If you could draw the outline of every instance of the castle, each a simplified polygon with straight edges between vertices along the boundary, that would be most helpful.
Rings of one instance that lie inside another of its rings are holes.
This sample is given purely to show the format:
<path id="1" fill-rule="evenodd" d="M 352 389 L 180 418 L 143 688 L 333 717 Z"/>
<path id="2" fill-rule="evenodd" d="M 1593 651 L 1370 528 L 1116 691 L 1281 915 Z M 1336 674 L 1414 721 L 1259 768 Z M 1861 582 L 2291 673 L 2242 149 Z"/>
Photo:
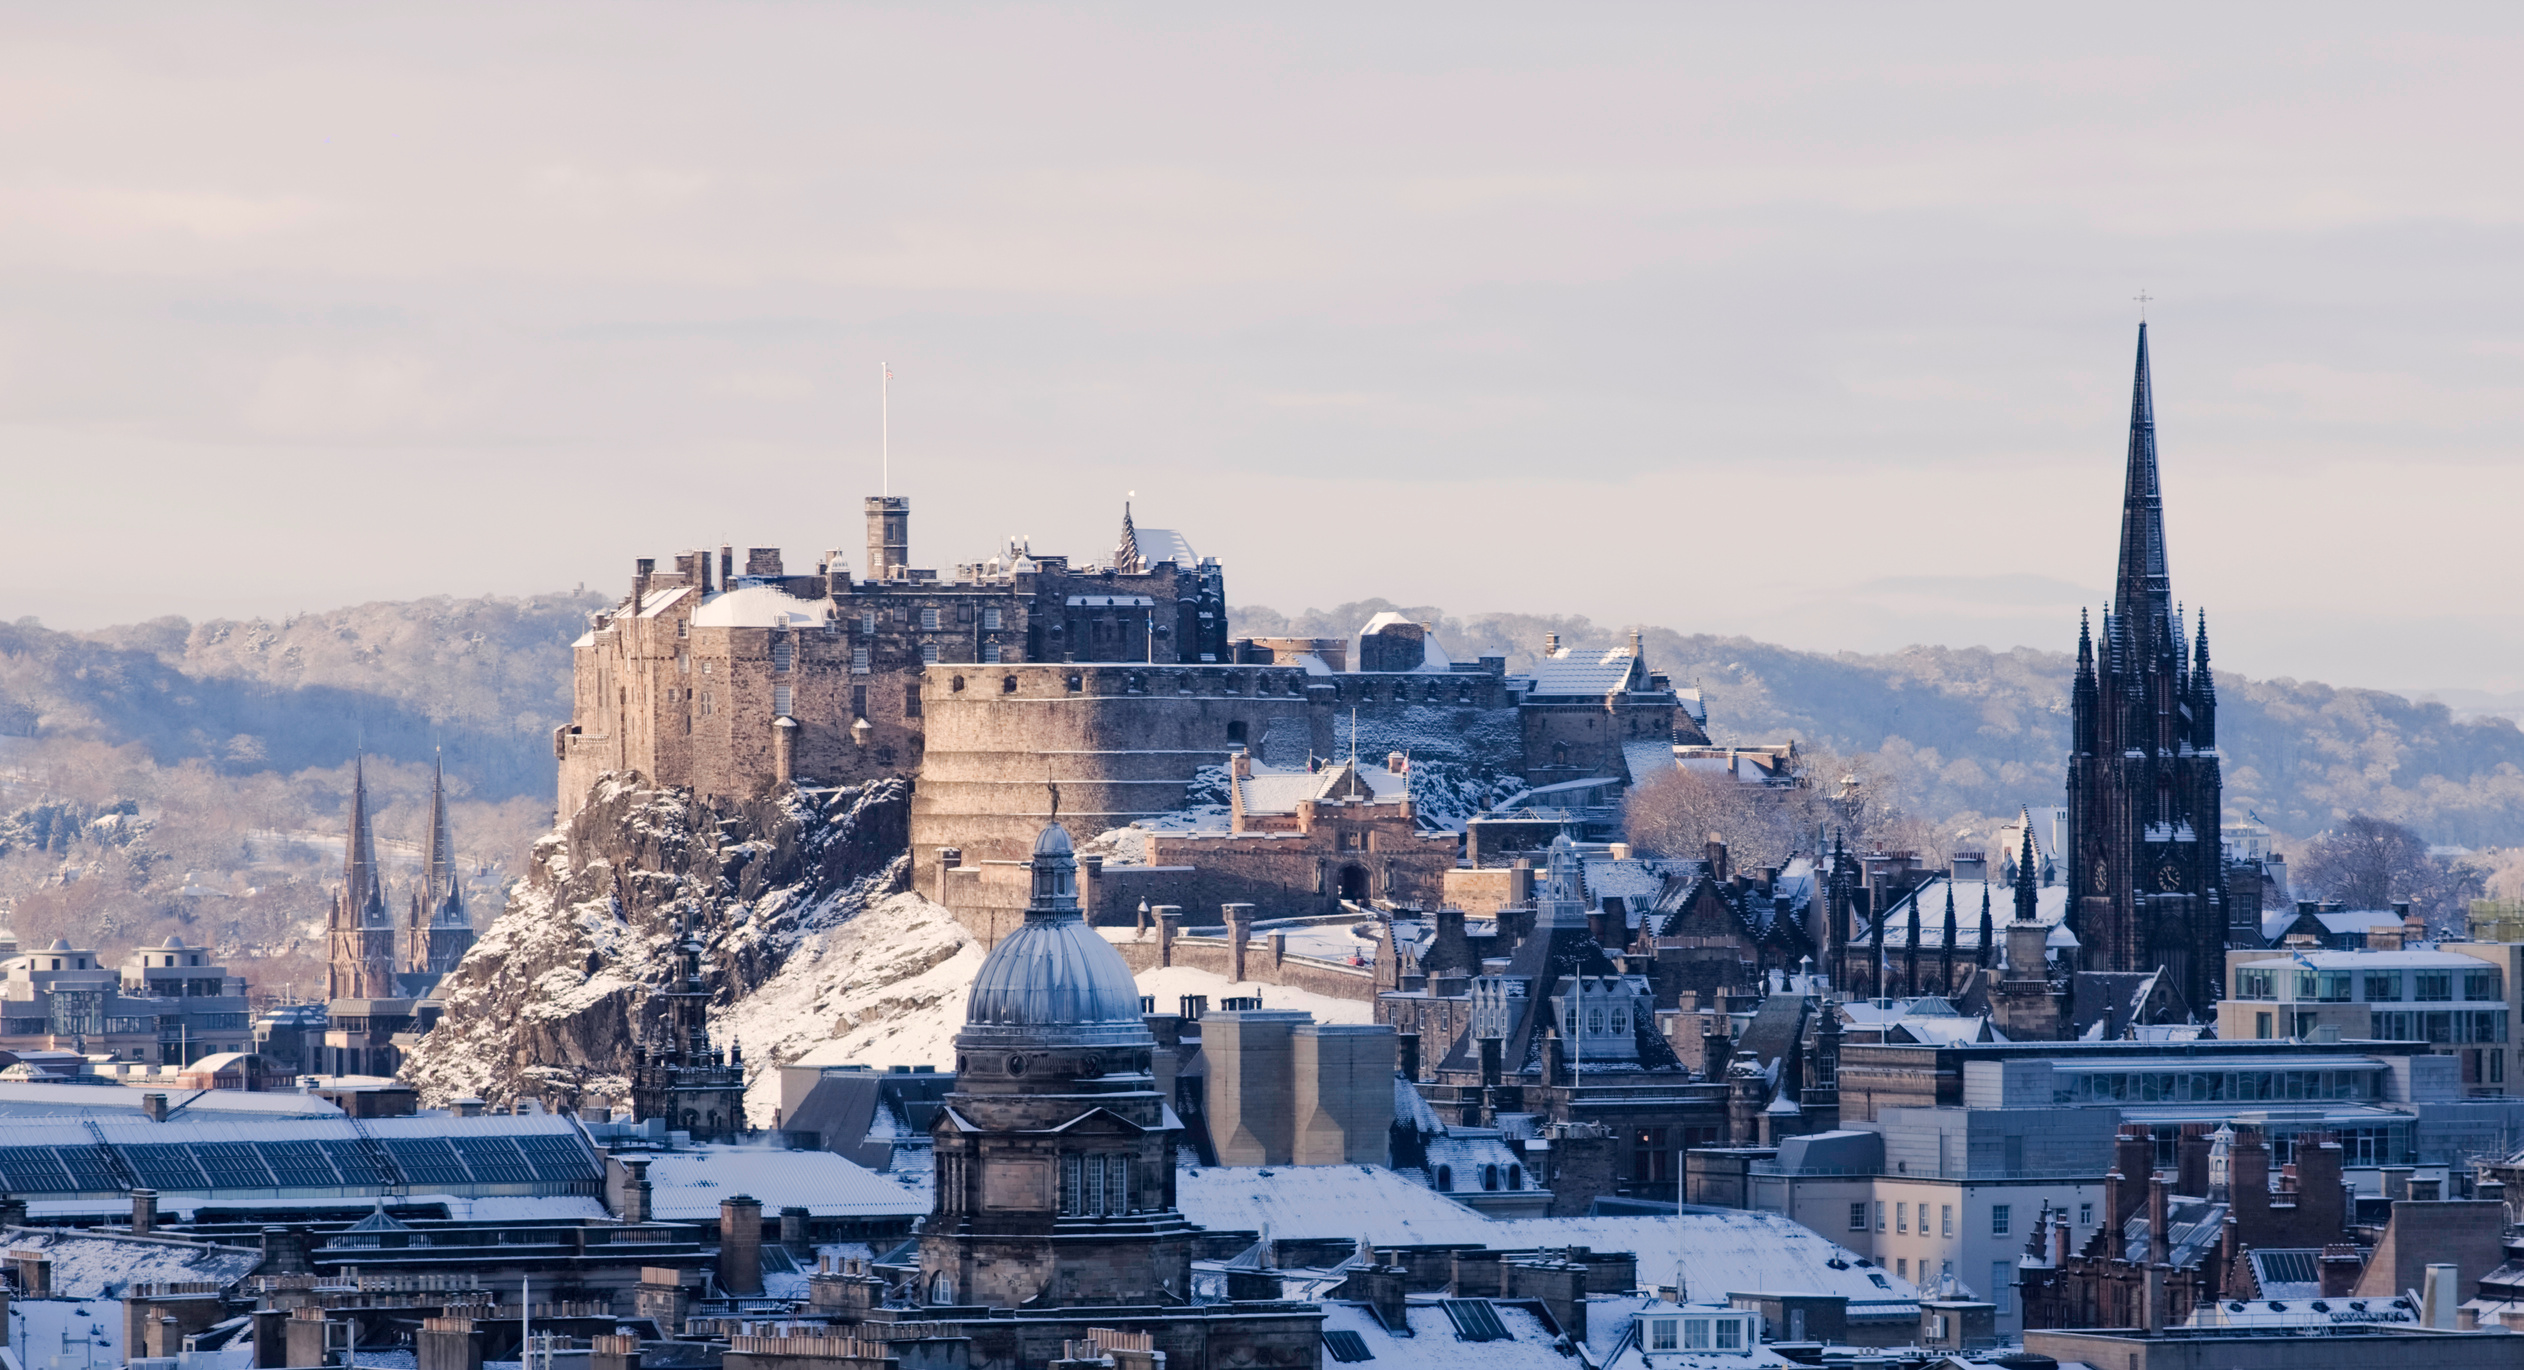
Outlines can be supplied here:
<path id="1" fill-rule="evenodd" d="M 707 796 L 746 797 L 777 783 L 844 785 L 892 774 L 915 779 L 912 880 L 987 938 L 1017 925 L 1029 900 L 1021 871 L 1035 832 L 1055 818 L 1096 834 L 1183 810 L 1200 775 L 1241 755 L 1247 778 L 1302 774 L 1341 757 L 1450 762 L 1542 790 L 1574 785 L 1560 803 L 1602 802 L 1644 766 L 1672 769 L 1674 744 L 1708 740 L 1665 677 L 1648 670 L 1637 645 L 1584 654 L 1552 644 L 1533 672 L 1510 676 L 1502 658 L 1451 662 L 1422 625 L 1384 614 L 1347 640 L 1228 639 L 1223 569 L 1176 532 L 1137 527 L 1127 507 L 1110 557 L 1079 562 L 1020 543 L 945 575 L 909 565 L 909 500 L 885 495 L 866 499 L 866 575 L 853 575 L 840 549 L 824 552 L 812 574 L 789 575 L 779 549 L 749 548 L 741 572 L 732 547 L 636 562 L 629 594 L 575 643 L 573 719 L 555 733 L 562 813 L 576 812 L 601 774 L 627 770 Z M 1285 824 L 1265 874 L 1203 881 L 1180 866 L 1089 865 L 1089 913 L 1171 902 L 1211 917 L 1231 898 L 1388 899 L 1413 886 L 1418 860 L 1397 861 L 1354 825 L 1314 822 L 1321 804 Z M 1245 856 L 1224 842 L 1210 846 L 1224 862 Z"/>

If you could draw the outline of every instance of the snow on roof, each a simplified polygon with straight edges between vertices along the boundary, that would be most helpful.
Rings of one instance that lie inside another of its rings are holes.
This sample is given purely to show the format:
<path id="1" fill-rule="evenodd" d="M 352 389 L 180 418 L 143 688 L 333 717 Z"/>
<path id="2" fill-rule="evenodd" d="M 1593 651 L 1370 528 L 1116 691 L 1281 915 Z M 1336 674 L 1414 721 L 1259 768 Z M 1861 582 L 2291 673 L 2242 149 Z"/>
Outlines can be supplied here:
<path id="1" fill-rule="evenodd" d="M 649 591 L 643 598 L 635 612 L 638 617 L 654 617 L 667 608 L 694 592 L 691 586 L 678 586 Z"/>
<path id="2" fill-rule="evenodd" d="M 1675 693 L 1684 711 L 1692 717 L 1695 722 L 1705 727 L 1708 720 L 1707 707 L 1702 690 L 1698 686 L 1685 689 L 1677 689 Z"/>
<path id="3" fill-rule="evenodd" d="M 1566 1370 L 1572 1362 L 1554 1346 L 1559 1336 L 1533 1309 L 1502 1301 L 1490 1303 L 1507 1337 L 1479 1342 L 1461 1341 L 1446 1309 L 1437 1301 L 1414 1301 L 1405 1305 L 1406 1335 L 1387 1330 L 1371 1310 L 1363 1305 L 1334 1302 L 1323 1304 L 1323 1331 L 1356 1333 L 1368 1349 L 1370 1370 Z"/>
<path id="4" fill-rule="evenodd" d="M 263 1262 L 260 1249 L 230 1247 L 172 1238 L 116 1236 L 73 1232 L 56 1228 L 0 1227 L 0 1240 L 9 1251 L 36 1251 L 52 1259 L 52 1286 L 57 1294 L 72 1298 L 118 1298 L 137 1282 L 197 1281 L 228 1284 L 245 1277 Z"/>
<path id="5" fill-rule="evenodd" d="M 820 625 L 823 621 L 822 607 L 811 601 L 799 599 L 774 586 L 747 586 L 711 596 L 691 614 L 691 623 L 697 627 L 785 627 L 800 628 Z"/>
<path id="6" fill-rule="evenodd" d="M 1676 1217 L 1586 1217 L 1492 1220 L 1380 1166 L 1340 1165 L 1257 1168 L 1189 1167 L 1178 1174 L 1178 1205 L 1191 1220 L 1216 1230 L 1259 1231 L 1266 1223 L 1275 1239 L 1364 1238 L 1379 1246 L 1477 1243 L 1489 1249 L 1532 1250 L 1576 1245 L 1635 1254 L 1642 1280 L 1660 1282 L 1679 1258 L 1689 1296 L 1716 1299 L 1730 1292 L 1809 1292 L 1846 1295 L 1853 1315 L 1868 1316 L 1917 1299 L 1914 1286 L 1880 1269 L 1860 1266 L 1856 1254 L 1779 1215 L 1736 1210 L 1691 1209 Z"/>
<path id="7" fill-rule="evenodd" d="M 235 1090 L 210 1091 L 175 1088 L 156 1081 L 147 1089 L 125 1086 L 0 1082 L 0 1117 L 109 1118 L 139 1114 L 149 1093 L 166 1094 L 172 1115 L 189 1117 L 212 1113 L 280 1118 L 340 1118 L 342 1110 L 324 1099 L 308 1094 Z"/>
<path id="8" fill-rule="evenodd" d="M 1294 814 L 1302 801 L 1323 799 L 1347 785 L 1346 776 L 1354 773 L 1376 803 L 1397 803 L 1408 796 L 1409 776 L 1385 770 L 1381 765 L 1360 765 L 1353 768 L 1345 764 L 1326 767 L 1323 771 L 1281 770 L 1257 766 L 1251 775 L 1234 779 L 1245 812 L 1261 814 Z"/>
<path id="9" fill-rule="evenodd" d="M 893 1216 L 915 1217 L 927 1213 L 930 1204 L 907 1190 L 831 1152 L 739 1147 L 704 1147 L 654 1155 L 649 1168 L 654 1214 L 660 1220 L 716 1218 L 723 1198 L 741 1194 L 759 1198 L 767 1212 L 800 1205 L 818 1217 Z"/>
<path id="10" fill-rule="evenodd" d="M 1581 867 L 1584 890 L 1597 903 L 1609 897 L 1622 897 L 1636 911 L 1651 904 L 1663 887 L 1664 875 L 1653 863 L 1637 858 L 1617 859 L 1606 856 L 1584 859 Z"/>
<path id="11" fill-rule="evenodd" d="M 2493 969 L 2497 963 L 2457 953 L 2419 950 L 2373 951 L 2357 950 L 2310 950 L 2294 952 L 2275 950 L 2271 957 L 2239 963 L 2247 968 L 2301 966 L 2322 970 L 2467 969 Z"/>
<path id="12" fill-rule="evenodd" d="M 1909 911 L 1915 904 L 1919 911 L 1922 949 L 1941 948 L 1947 885 L 1952 885 L 1957 924 L 1956 947 L 1979 947 L 1979 920 L 1984 894 L 1988 899 L 1995 933 L 2002 947 L 2007 926 L 2015 920 L 2014 887 L 2000 881 L 1954 880 L 1940 874 L 1888 905 L 1885 916 L 1885 943 L 1888 948 L 1907 948 Z M 2062 928 L 2069 906 L 2068 890 L 2064 884 L 2037 888 L 2034 922 L 2050 928 Z M 1852 941 L 1870 940 L 1871 930 Z"/>
<path id="13" fill-rule="evenodd" d="M 1302 668 L 1308 676 L 1330 676 L 1336 674 L 1321 657 L 1313 653 L 1300 653 L 1293 658 L 1291 663 Z"/>
<path id="14" fill-rule="evenodd" d="M 1674 748 L 1670 741 L 1648 740 L 1627 740 L 1622 745 L 1623 757 L 1631 784 L 1642 784 L 1659 775 L 1673 772 L 1679 768 Z"/>
<path id="15" fill-rule="evenodd" d="M 1603 696 L 1629 687 L 1637 661 L 1625 647 L 1606 650 L 1599 657 L 1583 659 L 1569 654 L 1568 648 L 1561 655 L 1538 661 L 1530 674 L 1530 694 L 1538 696 Z"/>
<path id="16" fill-rule="evenodd" d="M 1187 570 L 1197 566 L 1200 558 L 1186 537 L 1175 529 L 1134 527 L 1133 535 L 1143 563 L 1152 567 L 1159 562 L 1170 560 Z"/>
<path id="17" fill-rule="evenodd" d="M 2290 907 L 2263 918 L 2264 939 L 2276 940 L 2302 917 L 2311 916 L 2330 934 L 2338 935 L 2365 932 L 2380 928 L 2396 928 L 2403 925 L 2402 916 L 2389 910 L 2321 910 L 2306 914 Z"/>

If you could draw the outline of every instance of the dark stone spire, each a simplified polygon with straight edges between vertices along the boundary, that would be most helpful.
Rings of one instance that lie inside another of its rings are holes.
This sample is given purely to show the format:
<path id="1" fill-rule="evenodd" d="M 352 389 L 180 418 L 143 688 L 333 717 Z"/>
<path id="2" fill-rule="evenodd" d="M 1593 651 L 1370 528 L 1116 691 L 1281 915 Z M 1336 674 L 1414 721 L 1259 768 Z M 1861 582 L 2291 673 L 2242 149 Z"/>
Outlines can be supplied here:
<path id="1" fill-rule="evenodd" d="M 2198 611 L 2194 658 L 2189 682 L 2190 702 L 2192 713 L 2192 744 L 2195 749 L 2204 751 L 2216 746 L 2215 716 L 2216 698 L 2210 661 L 2204 610 Z"/>
<path id="2" fill-rule="evenodd" d="M 2028 808 L 2023 817 L 2024 829 L 2014 888 L 2016 922 L 2031 922 L 2037 920 L 2038 878 L 2035 868 L 2035 854 L 2031 823 Z"/>
<path id="3" fill-rule="evenodd" d="M 1946 883 L 1944 918 L 1941 934 L 1940 969 L 1941 993 L 1952 993 L 1956 944 L 1958 939 L 1958 929 L 1952 877 L 1950 873 Z"/>
<path id="4" fill-rule="evenodd" d="M 2116 618 L 2133 623 L 2139 646 L 2170 638 L 2171 591 L 2167 562 L 2146 330 L 2144 322 L 2140 326 L 2134 378 L 2120 548 L 2113 611 Z"/>
<path id="5" fill-rule="evenodd" d="M 1919 952 L 1922 935 L 1918 901 L 1916 897 L 1910 900 L 1907 920 L 1905 956 L 1905 994 L 1916 996 L 1919 992 Z"/>
<path id="6" fill-rule="evenodd" d="M 443 756 L 435 759 L 429 824 L 426 835 L 420 894 L 422 921 L 440 921 L 441 911 L 452 901 L 461 915 L 461 892 L 444 789 Z"/>
<path id="7" fill-rule="evenodd" d="M 1993 964 L 1995 939 L 1989 882 L 1985 878 L 1983 883 L 1976 964 L 1986 969 Z"/>
<path id="8" fill-rule="evenodd" d="M 372 835 L 364 784 L 364 757 L 355 759 L 354 785 L 347 822 L 343 900 L 348 921 L 358 926 L 386 922 L 386 909 Z"/>

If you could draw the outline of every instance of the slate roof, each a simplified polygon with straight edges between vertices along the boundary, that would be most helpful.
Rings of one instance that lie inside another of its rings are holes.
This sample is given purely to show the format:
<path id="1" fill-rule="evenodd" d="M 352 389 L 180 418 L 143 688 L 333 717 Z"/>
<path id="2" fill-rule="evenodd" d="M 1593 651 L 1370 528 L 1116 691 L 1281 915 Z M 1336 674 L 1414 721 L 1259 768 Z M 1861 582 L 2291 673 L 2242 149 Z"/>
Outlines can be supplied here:
<path id="1" fill-rule="evenodd" d="M 1600 656 L 1581 657 L 1564 648 L 1561 655 L 1538 661 L 1530 674 L 1529 696 L 1550 697 L 1598 697 L 1630 688 L 1641 664 L 1625 647 L 1603 651 Z"/>

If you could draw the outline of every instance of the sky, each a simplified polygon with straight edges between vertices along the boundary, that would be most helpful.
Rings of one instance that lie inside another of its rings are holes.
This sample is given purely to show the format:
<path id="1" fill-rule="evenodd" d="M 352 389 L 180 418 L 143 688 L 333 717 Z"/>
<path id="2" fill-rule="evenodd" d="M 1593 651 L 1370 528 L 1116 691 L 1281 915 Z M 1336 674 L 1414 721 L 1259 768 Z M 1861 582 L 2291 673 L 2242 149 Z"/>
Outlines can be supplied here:
<path id="1" fill-rule="evenodd" d="M 1558 612 L 1856 652 L 1923 643 L 2064 649 L 2111 581 L 2136 320 L 2149 313 L 2175 593 L 2206 609 L 2225 669 L 2415 691 L 2524 692 L 2515 524 L 2524 503 L 2524 10 L 2482 6 L 1101 6 L 527 4 L 9 8 L 0 21 L 0 611 L 74 629 L 153 617 L 277 615 L 375 599 L 627 586 L 633 558 L 723 542 L 863 560 L 862 496 L 909 495 L 915 565 L 981 560 L 1016 535 L 1080 559 L 1111 548 L 1123 500 L 1226 564 L 1231 602 L 1296 610 L 1375 596 L 1462 612 Z"/>

